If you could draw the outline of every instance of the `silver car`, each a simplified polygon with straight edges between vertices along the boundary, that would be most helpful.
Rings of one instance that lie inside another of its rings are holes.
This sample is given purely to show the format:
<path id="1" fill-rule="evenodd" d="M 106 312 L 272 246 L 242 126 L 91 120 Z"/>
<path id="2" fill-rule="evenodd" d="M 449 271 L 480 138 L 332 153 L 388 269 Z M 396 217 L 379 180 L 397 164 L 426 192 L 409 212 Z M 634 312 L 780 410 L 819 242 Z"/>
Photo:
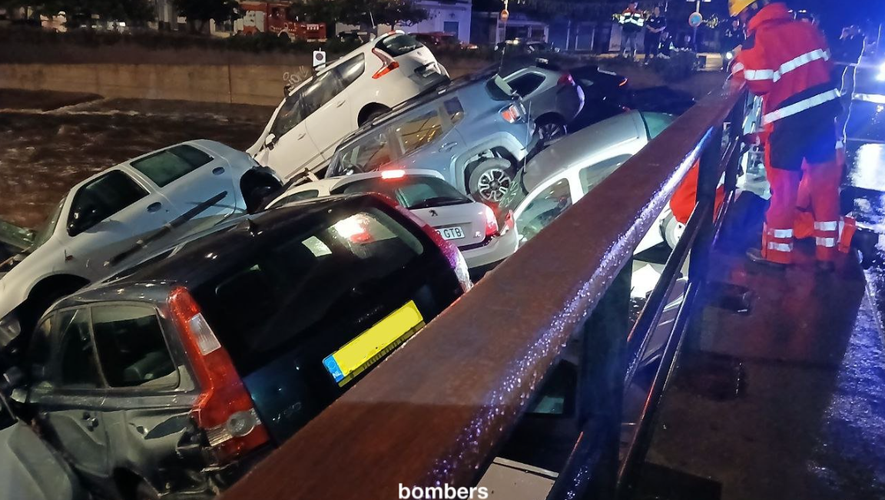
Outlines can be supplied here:
<path id="1" fill-rule="evenodd" d="M 505 222 L 499 225 L 493 212 L 489 206 L 469 199 L 445 181 L 442 175 L 435 171 L 419 169 L 405 170 L 386 170 L 329 178 L 292 187 L 269 204 L 270 209 L 296 201 L 332 195 L 375 192 L 382 194 L 392 199 L 432 227 L 446 240 L 456 245 L 463 255 L 472 274 L 478 275 L 502 261 L 516 250 L 516 234 L 512 229 L 512 222 Z"/>
<path id="2" fill-rule="evenodd" d="M 538 60 L 532 65 L 521 68 L 511 72 L 502 71 L 503 78 L 514 91 L 522 98 L 530 116 L 536 122 L 541 140 L 548 141 L 566 135 L 568 126 L 582 110 L 585 100 L 584 90 L 576 84 L 570 73 L 554 65 Z"/>
<path id="3" fill-rule="evenodd" d="M 537 143 L 534 124 L 528 119 L 520 99 L 502 79 L 491 71 L 458 80 L 427 95 L 406 102 L 402 106 L 364 126 L 339 146 L 332 158 L 325 177 L 375 171 L 385 167 L 404 169 L 427 169 L 439 172 L 450 185 L 479 201 L 497 203 L 507 191 L 519 167 Z"/>

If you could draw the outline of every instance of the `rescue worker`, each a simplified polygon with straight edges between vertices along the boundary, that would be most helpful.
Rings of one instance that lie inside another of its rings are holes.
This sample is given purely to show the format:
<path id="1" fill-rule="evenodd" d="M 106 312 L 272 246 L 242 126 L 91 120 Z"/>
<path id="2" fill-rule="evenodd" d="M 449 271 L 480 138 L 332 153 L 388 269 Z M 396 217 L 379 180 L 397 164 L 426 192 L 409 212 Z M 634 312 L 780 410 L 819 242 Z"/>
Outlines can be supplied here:
<path id="1" fill-rule="evenodd" d="M 772 193 L 764 225 L 761 250 L 751 249 L 747 253 L 750 260 L 782 268 L 793 263 L 794 220 L 803 162 L 807 163 L 808 182 L 814 215 L 814 232 L 819 270 L 833 270 L 837 252 L 839 221 L 839 191 L 841 172 L 836 163 L 836 131 L 835 120 L 841 111 L 840 94 L 831 80 L 832 65 L 830 52 L 822 33 L 812 24 L 794 20 L 785 4 L 777 0 L 729 0 L 730 15 L 740 17 L 747 27 L 747 38 L 732 67 L 733 78 L 745 80 L 751 91 L 763 98 L 763 128 L 768 137 L 765 165 Z"/>
<path id="2" fill-rule="evenodd" d="M 643 30 L 645 19 L 643 12 L 638 9 L 638 2 L 632 1 L 628 4 L 627 8 L 619 17 L 619 22 L 622 28 L 623 46 L 623 56 L 632 60 L 635 58 L 638 48 L 639 37 Z"/>

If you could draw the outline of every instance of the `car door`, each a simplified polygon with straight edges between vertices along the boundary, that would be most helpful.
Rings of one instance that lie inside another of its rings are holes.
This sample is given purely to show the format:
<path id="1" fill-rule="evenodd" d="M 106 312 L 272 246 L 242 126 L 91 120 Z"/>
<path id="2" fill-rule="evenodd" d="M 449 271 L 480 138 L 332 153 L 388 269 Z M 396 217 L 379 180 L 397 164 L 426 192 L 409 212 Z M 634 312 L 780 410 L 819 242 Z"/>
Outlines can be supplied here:
<path id="1" fill-rule="evenodd" d="M 115 256 L 130 249 L 140 240 L 149 236 L 180 215 L 176 208 L 150 185 L 138 181 L 122 169 L 113 169 L 81 186 L 73 195 L 68 218 L 65 222 L 68 240 L 65 244 L 66 264 L 75 267 L 95 280 L 106 275 L 114 269 L 104 265 Z"/>
<path id="2" fill-rule="evenodd" d="M 88 307 L 64 309 L 42 322 L 35 333 L 30 349 L 31 353 L 46 353 L 42 355 L 31 356 L 32 383 L 29 396 L 29 404 L 36 406 L 38 425 L 46 430 L 54 442 L 65 454 L 73 468 L 88 481 L 97 484 L 109 475 L 109 444 L 101 410 L 105 396 L 103 379 L 96 359 Z"/>
<path id="3" fill-rule="evenodd" d="M 336 147 L 344 137 L 355 129 L 356 125 L 352 120 L 350 105 L 342 83 L 337 72 L 333 69 L 318 76 L 303 90 L 302 103 L 308 134 L 324 159 L 330 159 Z"/>
<path id="4" fill-rule="evenodd" d="M 308 134 L 304 111 L 302 105 L 302 97 L 305 89 L 311 85 L 310 81 L 291 94 L 284 102 L 278 111 L 271 126 L 265 145 L 256 156 L 256 160 L 260 163 L 274 169 L 281 177 L 288 179 L 305 168 L 310 167 L 322 162 L 323 158 L 318 149 Z"/>
<path id="5" fill-rule="evenodd" d="M 226 159 L 196 145 L 180 144 L 132 161 L 129 165 L 133 175 L 138 176 L 161 194 L 181 216 L 176 223 L 189 228 L 199 224 L 212 225 L 233 214 L 242 212 L 244 207 L 238 207 L 235 181 L 232 176 L 231 167 Z"/>

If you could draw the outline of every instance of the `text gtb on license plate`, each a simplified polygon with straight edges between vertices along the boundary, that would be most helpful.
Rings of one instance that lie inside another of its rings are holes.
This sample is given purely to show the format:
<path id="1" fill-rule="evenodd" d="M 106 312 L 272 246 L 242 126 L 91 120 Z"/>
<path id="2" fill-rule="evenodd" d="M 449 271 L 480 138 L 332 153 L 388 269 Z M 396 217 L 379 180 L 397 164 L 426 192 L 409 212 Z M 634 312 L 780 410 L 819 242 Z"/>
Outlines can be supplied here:
<path id="1" fill-rule="evenodd" d="M 439 228 L 438 231 L 440 233 L 444 240 L 452 240 L 461 239 L 465 237 L 464 233 L 461 227 L 455 226 L 456 227 Z"/>

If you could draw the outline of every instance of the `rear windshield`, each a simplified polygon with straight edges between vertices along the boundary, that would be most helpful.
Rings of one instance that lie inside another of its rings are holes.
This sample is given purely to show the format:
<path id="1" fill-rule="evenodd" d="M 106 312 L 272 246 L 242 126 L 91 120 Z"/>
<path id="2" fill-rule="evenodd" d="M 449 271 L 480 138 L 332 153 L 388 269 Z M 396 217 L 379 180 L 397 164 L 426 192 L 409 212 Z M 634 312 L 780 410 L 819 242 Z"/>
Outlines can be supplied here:
<path id="1" fill-rule="evenodd" d="M 146 176 L 158 186 L 163 187 L 192 171 L 210 162 L 213 158 L 207 154 L 193 147 L 186 145 L 180 145 L 159 152 L 138 160 L 131 162 L 131 166 Z"/>
<path id="2" fill-rule="evenodd" d="M 375 46 L 393 57 L 401 56 L 418 49 L 424 47 L 424 45 L 412 36 L 405 34 L 399 34 L 384 38 Z"/>
<path id="3" fill-rule="evenodd" d="M 321 330 L 323 322 L 340 320 L 358 305 L 375 306 L 372 299 L 402 283 L 404 273 L 414 272 L 411 265 L 425 252 L 422 241 L 380 209 L 369 207 L 338 220 L 319 213 L 304 226 L 306 230 L 279 238 L 271 244 L 262 245 L 236 263 L 229 265 L 219 277 L 196 288 L 193 293 L 203 312 L 222 344 L 227 348 L 239 372 L 245 376 L 268 362 L 268 354 L 283 349 L 291 349 Z"/>
<path id="4" fill-rule="evenodd" d="M 497 75 L 496 75 L 486 83 L 486 89 L 489 95 L 493 100 L 500 101 L 509 101 L 514 99 L 514 91 L 504 79 Z"/>
<path id="5" fill-rule="evenodd" d="M 335 190 L 333 194 L 367 193 L 371 192 L 383 194 L 397 201 L 400 205 L 409 209 L 416 209 L 470 203 L 471 201 L 444 180 L 427 176 L 406 176 L 398 178 L 374 178 L 354 182 Z"/>

